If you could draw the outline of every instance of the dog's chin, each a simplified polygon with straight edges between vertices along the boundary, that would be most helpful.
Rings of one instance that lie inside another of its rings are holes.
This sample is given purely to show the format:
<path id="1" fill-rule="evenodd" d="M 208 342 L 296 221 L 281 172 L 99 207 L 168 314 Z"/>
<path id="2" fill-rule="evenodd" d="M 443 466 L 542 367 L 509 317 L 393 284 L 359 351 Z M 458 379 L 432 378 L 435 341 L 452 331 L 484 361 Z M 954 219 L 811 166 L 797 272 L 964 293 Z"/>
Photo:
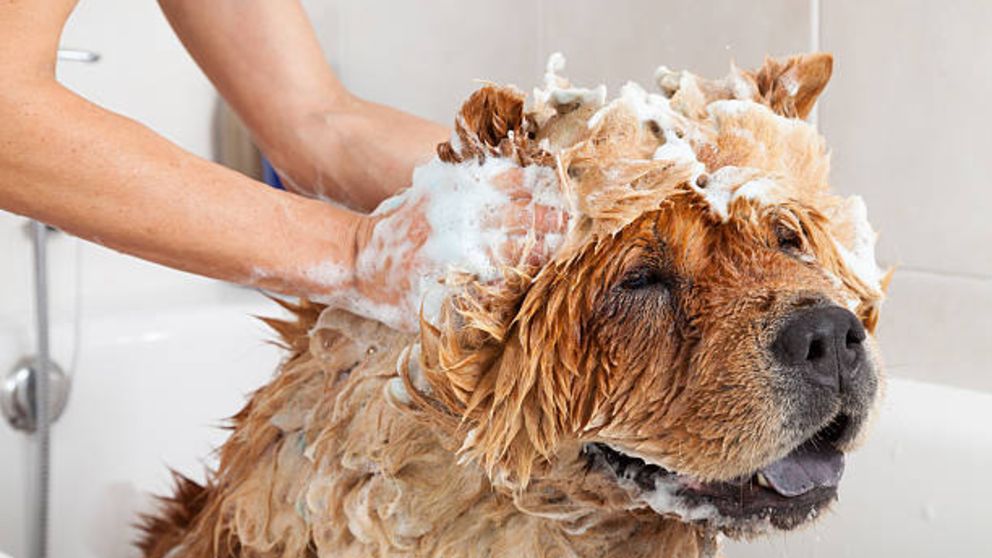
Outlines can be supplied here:
<path id="1" fill-rule="evenodd" d="M 789 530 L 813 520 L 836 499 L 838 485 L 844 469 L 844 454 L 836 448 L 836 441 L 843 436 L 849 424 L 846 415 L 838 415 L 826 426 L 778 460 L 752 473 L 728 481 L 703 482 L 691 476 L 667 469 L 626 453 L 606 443 L 586 443 L 582 450 L 589 467 L 609 476 L 628 493 L 637 504 L 648 506 L 660 515 L 673 516 L 684 522 L 714 527 L 730 537 L 746 537 L 763 533 L 774 529 Z"/>

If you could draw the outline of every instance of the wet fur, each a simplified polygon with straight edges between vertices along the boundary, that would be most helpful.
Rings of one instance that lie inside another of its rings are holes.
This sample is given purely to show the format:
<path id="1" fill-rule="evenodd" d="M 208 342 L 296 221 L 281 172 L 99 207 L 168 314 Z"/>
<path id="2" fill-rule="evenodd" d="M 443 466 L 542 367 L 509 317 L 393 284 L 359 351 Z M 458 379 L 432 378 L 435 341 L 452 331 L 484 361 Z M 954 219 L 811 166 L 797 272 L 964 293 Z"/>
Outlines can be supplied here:
<path id="1" fill-rule="evenodd" d="M 844 202 L 827 193 L 827 159 L 822 140 L 807 126 L 783 126 L 780 116 L 804 117 L 829 77 L 830 57 L 821 55 L 768 62 L 757 72 L 737 72 L 731 77 L 748 83 L 749 97 L 774 109 L 737 115 L 711 130 L 699 155 L 710 173 L 727 164 L 758 167 L 776 175 L 791 189 L 790 201 L 766 207 L 745 199 L 734 201 L 727 223 L 711 216 L 699 194 L 686 186 L 687 170 L 648 155 L 664 140 L 623 111 L 612 112 L 590 131 L 588 107 L 544 107 L 525 114 L 522 95 L 507 88 L 485 87 L 469 98 L 456 120 L 459 147 L 440 145 L 440 159 L 453 163 L 489 157 L 513 157 L 520 163 L 552 166 L 579 206 L 574 230 L 554 260 L 538 270 L 522 264 L 506 271 L 506 282 L 498 288 L 468 282 L 445 306 L 438 324 L 424 323 L 416 336 L 309 302 L 289 305 L 294 321 L 269 320 L 290 353 L 279 373 L 233 420 L 232 434 L 220 451 L 220 465 L 203 487 L 177 475 L 177 490 L 145 524 L 141 550 L 147 557 L 590 556 L 702 556 L 716 553 L 714 530 L 632 505 L 629 494 L 605 476 L 589 471 L 579 455 L 583 440 L 609 440 L 704 479 L 728 479 L 764 465 L 800 440 L 782 424 L 785 409 L 762 345 L 775 324 L 799 304 L 858 299 L 857 313 L 870 330 L 876 324 L 881 294 L 846 269 L 831 239 L 845 237 Z M 729 81 L 707 81 L 663 75 L 661 85 L 686 114 L 701 118 L 709 101 L 735 95 Z M 617 287 L 638 266 L 660 271 L 668 298 L 665 302 Z M 407 346 L 418 340 L 423 348 L 410 374 Z M 568 148 L 556 158 L 538 146 L 542 139 Z"/>

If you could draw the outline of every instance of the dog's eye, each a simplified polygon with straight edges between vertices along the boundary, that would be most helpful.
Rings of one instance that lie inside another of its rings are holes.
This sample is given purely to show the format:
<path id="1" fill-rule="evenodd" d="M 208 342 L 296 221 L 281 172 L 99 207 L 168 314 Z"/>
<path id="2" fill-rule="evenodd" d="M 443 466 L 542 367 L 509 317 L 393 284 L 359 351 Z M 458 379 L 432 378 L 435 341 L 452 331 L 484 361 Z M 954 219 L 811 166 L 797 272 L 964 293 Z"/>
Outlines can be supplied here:
<path id="1" fill-rule="evenodd" d="M 802 251 L 803 247 L 803 240 L 800 234 L 791 228 L 780 226 L 776 228 L 776 237 L 779 249 L 787 251 L 796 252 Z"/>
<path id="2" fill-rule="evenodd" d="M 637 290 L 655 287 L 668 288 L 671 282 L 669 277 L 657 269 L 651 268 L 641 268 L 633 271 L 624 276 L 619 286 L 625 290 Z"/>

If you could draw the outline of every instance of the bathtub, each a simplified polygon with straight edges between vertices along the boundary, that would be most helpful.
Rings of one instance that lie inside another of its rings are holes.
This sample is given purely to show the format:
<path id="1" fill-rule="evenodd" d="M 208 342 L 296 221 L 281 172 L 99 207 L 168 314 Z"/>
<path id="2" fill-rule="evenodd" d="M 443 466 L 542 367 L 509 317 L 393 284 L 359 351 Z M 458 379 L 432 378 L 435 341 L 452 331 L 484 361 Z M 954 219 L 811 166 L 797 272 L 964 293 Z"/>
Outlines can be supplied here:
<path id="1" fill-rule="evenodd" d="M 202 481 L 205 466 L 213 463 L 212 450 L 226 439 L 227 433 L 219 427 L 244 404 L 246 396 L 273 376 L 282 352 L 267 341 L 274 337 L 253 315 L 280 316 L 280 308 L 257 293 L 226 286 L 201 284 L 198 292 L 114 310 L 103 315 L 87 315 L 83 323 L 69 403 L 52 432 L 50 557 L 57 558 L 119 558 L 139 556 L 131 544 L 138 533 L 131 527 L 140 513 L 152 510 L 150 494 L 167 492 L 170 486 L 169 467 Z M 27 555 L 25 515 L 31 504 L 25 486 L 32 473 L 28 439 L 0 423 L 0 550 L 0 554 L 20 558 Z M 55 325 L 53 339 L 70 337 L 67 324 Z M 0 346 L 0 362 L 12 362 L 9 347 Z"/>
<path id="2" fill-rule="evenodd" d="M 51 557 L 114 558 L 137 556 L 130 544 L 136 534 L 131 526 L 138 514 L 151 508 L 149 494 L 165 492 L 169 486 L 168 466 L 201 480 L 204 467 L 212 462 L 211 452 L 227 435 L 219 426 L 244 403 L 245 396 L 270 378 L 280 358 L 280 351 L 266 341 L 273 336 L 251 315 L 277 315 L 280 309 L 257 294 L 224 287 L 223 295 L 195 302 L 151 301 L 144 307 L 124 308 L 85 320 L 69 406 L 53 432 Z M 987 530 L 992 528 L 992 486 L 983 479 L 992 469 L 992 394 L 892 379 L 868 444 L 850 456 L 837 507 L 814 525 L 801 532 L 777 535 L 752 543 L 727 542 L 724 555 L 736 557 L 992 556 Z M 26 439 L 2 425 L 0 429 L 0 545 L 0 553 L 24 557 L 22 513 L 28 502 L 23 486 L 28 474 Z"/>

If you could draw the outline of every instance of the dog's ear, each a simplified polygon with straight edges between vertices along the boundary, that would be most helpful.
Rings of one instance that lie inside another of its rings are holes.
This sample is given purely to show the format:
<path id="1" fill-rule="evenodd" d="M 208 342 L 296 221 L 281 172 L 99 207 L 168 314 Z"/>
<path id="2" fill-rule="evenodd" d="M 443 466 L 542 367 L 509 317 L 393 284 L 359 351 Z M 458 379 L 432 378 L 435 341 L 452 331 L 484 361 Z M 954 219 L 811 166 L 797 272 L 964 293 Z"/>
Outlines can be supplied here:
<path id="1" fill-rule="evenodd" d="M 462 297 L 447 301 L 442 311 L 441 325 L 422 324 L 419 369 L 430 388 L 411 393 L 419 408 L 442 424 L 442 429 L 453 435 L 460 459 L 474 461 L 484 468 L 494 482 L 515 488 L 525 488 L 529 479 L 551 464 L 562 438 L 585 427 L 594 409 L 578 402 L 595 400 L 588 374 L 579 373 L 583 356 L 573 327 L 564 326 L 580 322 L 580 315 L 588 312 L 588 297 L 564 286 L 573 284 L 568 271 L 558 263 L 538 276 L 494 297 L 492 291 L 477 298 Z"/>
<path id="2" fill-rule="evenodd" d="M 784 116 L 804 119 L 808 116 L 831 76 L 833 64 L 832 55 L 825 53 L 812 54 L 796 56 L 783 60 L 768 58 L 762 67 L 750 74 L 758 87 L 758 96 L 776 112 Z"/>
<path id="3" fill-rule="evenodd" d="M 543 152 L 531 136 L 532 123 L 526 118 L 524 111 L 525 94 L 514 88 L 487 85 L 474 92 L 463 104 L 454 122 L 454 133 L 452 139 L 437 146 L 437 153 L 442 162 L 459 163 L 465 160 L 475 158 L 482 160 L 488 157 L 514 158 L 521 165 L 535 163 L 551 164 L 550 156 Z"/>

